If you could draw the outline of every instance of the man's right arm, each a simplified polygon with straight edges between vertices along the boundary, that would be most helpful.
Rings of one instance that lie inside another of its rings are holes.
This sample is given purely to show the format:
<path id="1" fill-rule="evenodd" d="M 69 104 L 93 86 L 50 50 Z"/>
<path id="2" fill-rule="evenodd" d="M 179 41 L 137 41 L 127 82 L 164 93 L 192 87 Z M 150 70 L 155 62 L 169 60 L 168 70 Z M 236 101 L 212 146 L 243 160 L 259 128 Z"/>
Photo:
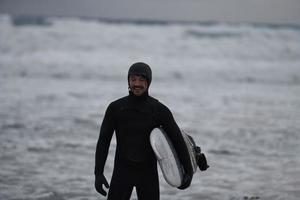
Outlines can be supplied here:
<path id="1" fill-rule="evenodd" d="M 114 122 L 113 109 L 112 104 L 110 104 L 107 109 L 101 126 L 99 137 L 97 144 L 95 158 L 95 170 L 94 172 L 96 176 L 99 175 L 103 174 L 105 164 L 108 154 L 110 144 L 111 140 L 114 130 Z"/>

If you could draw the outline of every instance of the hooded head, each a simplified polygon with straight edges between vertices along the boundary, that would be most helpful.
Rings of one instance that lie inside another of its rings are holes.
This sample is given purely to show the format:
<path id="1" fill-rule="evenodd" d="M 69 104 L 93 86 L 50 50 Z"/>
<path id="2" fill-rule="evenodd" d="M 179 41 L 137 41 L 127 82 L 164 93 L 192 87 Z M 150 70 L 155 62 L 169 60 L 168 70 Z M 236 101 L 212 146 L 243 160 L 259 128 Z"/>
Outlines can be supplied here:
<path id="1" fill-rule="evenodd" d="M 136 62 L 138 63 L 134 63 L 129 69 L 128 74 L 128 84 L 130 92 L 130 94 L 134 94 L 136 96 L 147 96 L 148 94 L 148 90 L 151 83 L 152 78 L 152 74 L 151 69 L 146 63 L 140 62 Z M 142 79 L 142 81 L 135 81 L 134 75 L 136 76 L 140 76 L 144 78 L 144 84 Z M 133 76 L 133 79 L 130 78 Z"/>
<path id="2" fill-rule="evenodd" d="M 137 63 L 132 64 L 129 69 L 128 74 L 128 82 L 129 80 L 129 76 L 132 75 L 138 75 L 142 76 L 146 79 L 148 83 L 148 87 L 150 86 L 152 79 L 152 72 L 150 66 L 145 63 L 141 62 L 137 62 Z"/>

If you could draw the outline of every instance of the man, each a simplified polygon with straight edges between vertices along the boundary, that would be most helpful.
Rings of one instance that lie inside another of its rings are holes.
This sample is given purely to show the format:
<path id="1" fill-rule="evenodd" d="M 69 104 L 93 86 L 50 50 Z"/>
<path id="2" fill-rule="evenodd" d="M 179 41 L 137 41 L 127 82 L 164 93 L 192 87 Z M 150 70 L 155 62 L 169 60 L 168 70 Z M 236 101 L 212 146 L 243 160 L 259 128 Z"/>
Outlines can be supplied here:
<path id="1" fill-rule="evenodd" d="M 192 180 L 193 170 L 190 161 L 188 150 L 185 144 L 179 128 L 174 119 L 169 109 L 164 105 L 149 95 L 148 92 L 152 77 L 151 69 L 146 63 L 139 62 L 132 65 L 129 70 L 128 75 L 129 95 L 112 102 L 107 109 L 102 124 L 96 150 L 95 163 L 95 187 L 98 192 L 106 197 L 107 193 L 103 187 L 109 188 L 108 200 L 129 200 L 134 186 L 136 189 L 138 200 L 159 200 L 159 182 L 157 168 L 157 162 L 153 151 L 151 147 L 149 137 L 152 130 L 157 127 L 162 127 L 169 137 L 173 144 L 186 173 L 184 177 L 184 182 L 178 189 L 183 189 L 188 188 Z M 104 168 L 112 136 L 115 131 L 117 143 L 114 166 L 110 187 L 104 175 Z"/>

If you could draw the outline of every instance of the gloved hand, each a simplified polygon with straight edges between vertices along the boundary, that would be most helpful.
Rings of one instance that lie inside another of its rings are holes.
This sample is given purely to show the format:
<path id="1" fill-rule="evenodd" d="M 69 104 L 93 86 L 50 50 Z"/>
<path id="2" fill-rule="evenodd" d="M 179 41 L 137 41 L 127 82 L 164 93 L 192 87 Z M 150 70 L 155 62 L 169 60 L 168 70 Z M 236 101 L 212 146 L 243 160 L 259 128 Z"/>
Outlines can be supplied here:
<path id="1" fill-rule="evenodd" d="M 189 187 L 191 183 L 192 179 L 193 176 L 189 174 L 184 174 L 183 178 L 183 182 L 181 186 L 177 188 L 183 190 Z"/>
<path id="2" fill-rule="evenodd" d="M 100 175 L 96 175 L 95 178 L 95 187 L 96 191 L 104 196 L 108 195 L 107 194 L 107 193 L 103 188 L 103 183 L 104 185 L 108 190 L 109 186 L 109 185 L 104 175 L 102 174 L 98 174 Z"/>

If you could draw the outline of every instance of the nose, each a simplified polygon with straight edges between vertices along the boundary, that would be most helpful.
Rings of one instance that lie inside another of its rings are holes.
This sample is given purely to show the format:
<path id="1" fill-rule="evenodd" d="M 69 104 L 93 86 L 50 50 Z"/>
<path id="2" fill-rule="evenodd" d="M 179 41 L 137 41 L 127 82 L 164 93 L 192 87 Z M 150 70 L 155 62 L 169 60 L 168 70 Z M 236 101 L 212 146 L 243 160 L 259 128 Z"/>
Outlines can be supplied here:
<path id="1" fill-rule="evenodd" d="M 142 83 L 142 81 L 141 81 L 137 79 L 138 80 L 134 80 L 133 83 L 134 86 L 140 86 Z"/>

